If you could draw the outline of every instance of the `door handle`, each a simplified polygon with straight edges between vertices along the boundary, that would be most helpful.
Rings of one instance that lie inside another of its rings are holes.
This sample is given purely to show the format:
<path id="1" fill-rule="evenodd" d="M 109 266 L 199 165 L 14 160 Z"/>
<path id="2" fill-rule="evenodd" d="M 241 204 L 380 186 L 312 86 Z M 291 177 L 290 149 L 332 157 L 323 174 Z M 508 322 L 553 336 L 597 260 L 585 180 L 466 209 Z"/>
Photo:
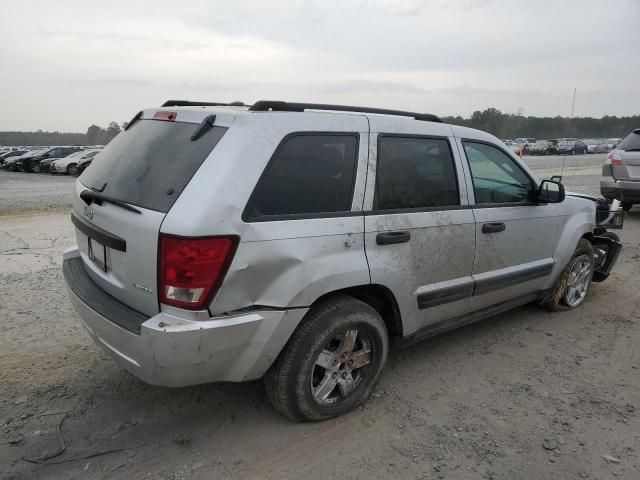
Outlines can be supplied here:
<path id="1" fill-rule="evenodd" d="M 393 232 L 389 232 L 381 233 L 377 234 L 376 239 L 377 245 L 384 245 L 404 243 L 409 242 L 410 238 L 410 231 L 395 231 Z"/>
<path id="2" fill-rule="evenodd" d="M 504 231 L 506 228 L 505 224 L 501 222 L 497 223 L 486 223 L 482 225 L 482 233 L 488 234 L 489 233 L 496 233 Z"/>

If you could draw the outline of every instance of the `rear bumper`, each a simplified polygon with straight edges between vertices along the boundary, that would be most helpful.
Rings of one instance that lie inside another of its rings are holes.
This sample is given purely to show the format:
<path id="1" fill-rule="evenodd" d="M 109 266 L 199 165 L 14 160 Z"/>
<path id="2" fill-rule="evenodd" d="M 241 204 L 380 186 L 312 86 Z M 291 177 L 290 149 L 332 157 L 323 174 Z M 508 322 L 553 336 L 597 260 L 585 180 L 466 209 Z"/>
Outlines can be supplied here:
<path id="1" fill-rule="evenodd" d="M 82 324 L 96 343 L 115 359 L 118 364 L 145 382 L 156 385 L 175 387 L 222 381 L 237 382 L 260 378 L 274 361 L 308 309 L 250 311 L 240 314 L 223 316 L 202 320 L 197 314 L 176 309 L 165 311 L 143 321 L 139 326 L 139 333 L 123 327 L 121 319 L 111 319 L 109 311 L 125 315 L 122 303 L 112 297 L 113 309 L 106 308 L 103 300 L 100 305 L 92 305 L 91 292 L 93 287 L 104 293 L 96 284 L 86 289 L 86 282 L 91 278 L 69 278 L 66 268 L 65 275 L 69 296 Z M 70 262 L 81 262 L 77 248 L 65 252 L 64 262 L 68 268 Z M 77 288 L 78 282 L 85 282 L 85 288 Z M 82 276 L 75 267 L 75 275 Z"/>
<path id="2" fill-rule="evenodd" d="M 624 201 L 640 202 L 640 181 L 633 181 L 617 180 L 612 177 L 605 177 L 600 180 L 600 186 L 601 194 L 604 195 L 612 191 L 621 193 Z"/>

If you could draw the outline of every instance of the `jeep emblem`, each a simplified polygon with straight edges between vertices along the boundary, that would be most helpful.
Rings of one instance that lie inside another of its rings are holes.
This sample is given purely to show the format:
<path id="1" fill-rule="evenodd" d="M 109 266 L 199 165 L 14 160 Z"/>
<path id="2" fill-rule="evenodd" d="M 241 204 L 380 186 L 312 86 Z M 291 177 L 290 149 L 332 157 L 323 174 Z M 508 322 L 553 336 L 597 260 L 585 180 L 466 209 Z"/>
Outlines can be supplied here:
<path id="1" fill-rule="evenodd" d="M 83 214 L 91 220 L 93 217 L 93 211 L 90 207 L 86 205 L 83 210 Z"/>

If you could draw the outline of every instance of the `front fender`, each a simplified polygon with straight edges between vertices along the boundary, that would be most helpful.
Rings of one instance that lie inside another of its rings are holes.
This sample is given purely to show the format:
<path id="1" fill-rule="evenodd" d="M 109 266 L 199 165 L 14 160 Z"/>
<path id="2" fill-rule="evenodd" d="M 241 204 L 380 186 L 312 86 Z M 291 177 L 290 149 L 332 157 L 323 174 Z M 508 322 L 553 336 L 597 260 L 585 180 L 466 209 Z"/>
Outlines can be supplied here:
<path id="1" fill-rule="evenodd" d="M 596 207 L 595 203 L 589 200 L 575 197 L 567 196 L 564 202 L 558 205 L 559 209 L 560 223 L 560 233 L 558 243 L 554 253 L 555 264 L 549 280 L 547 288 L 551 288 L 564 268 L 566 267 L 577 247 L 579 240 L 587 234 L 591 234 L 595 226 L 595 221 Z"/>

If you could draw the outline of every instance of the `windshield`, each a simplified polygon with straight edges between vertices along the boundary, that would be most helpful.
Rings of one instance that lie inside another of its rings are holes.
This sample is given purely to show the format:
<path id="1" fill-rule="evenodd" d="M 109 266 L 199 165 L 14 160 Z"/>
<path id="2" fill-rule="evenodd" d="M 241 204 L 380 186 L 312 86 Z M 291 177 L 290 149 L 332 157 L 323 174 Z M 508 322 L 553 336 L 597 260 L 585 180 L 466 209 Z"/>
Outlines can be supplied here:
<path id="1" fill-rule="evenodd" d="M 193 142 L 190 137 L 198 128 L 198 124 L 149 120 L 140 120 L 129 129 L 118 134 L 82 174 L 80 180 L 87 188 L 104 182 L 106 185 L 101 193 L 134 205 L 167 213 L 197 170 L 228 129 L 221 127 L 214 127 Z"/>

